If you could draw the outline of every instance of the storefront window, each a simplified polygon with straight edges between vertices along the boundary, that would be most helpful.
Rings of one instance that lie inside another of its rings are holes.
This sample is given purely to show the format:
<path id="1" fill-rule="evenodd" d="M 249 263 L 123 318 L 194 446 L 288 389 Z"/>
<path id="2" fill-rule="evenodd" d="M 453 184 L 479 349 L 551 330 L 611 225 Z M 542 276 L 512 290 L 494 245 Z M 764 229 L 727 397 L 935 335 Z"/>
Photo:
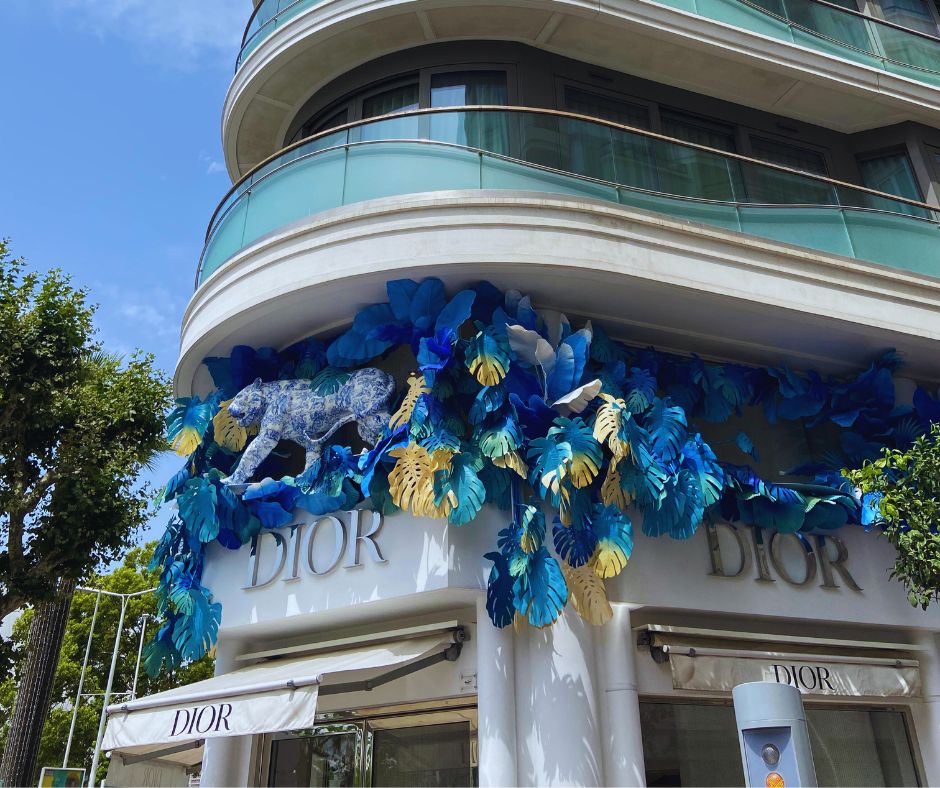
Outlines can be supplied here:
<path id="1" fill-rule="evenodd" d="M 477 784 L 475 770 L 472 766 L 470 728 L 469 722 L 375 731 L 373 741 L 373 765 L 372 774 L 374 786 L 469 786 Z"/>
<path id="2" fill-rule="evenodd" d="M 369 786 L 476 786 L 478 782 L 476 746 L 476 709 L 462 709 L 381 716 L 320 726 L 307 732 L 277 737 L 271 741 L 267 759 L 267 785 L 288 788 L 365 788 Z"/>
<path id="3" fill-rule="evenodd" d="M 640 706 L 647 784 L 651 786 L 702 786 L 745 785 L 733 708 L 729 705 L 657 702 L 641 702 Z M 807 713 L 814 760 L 819 786 L 906 786 L 919 785 L 904 714 L 891 710 L 808 708 Z"/>

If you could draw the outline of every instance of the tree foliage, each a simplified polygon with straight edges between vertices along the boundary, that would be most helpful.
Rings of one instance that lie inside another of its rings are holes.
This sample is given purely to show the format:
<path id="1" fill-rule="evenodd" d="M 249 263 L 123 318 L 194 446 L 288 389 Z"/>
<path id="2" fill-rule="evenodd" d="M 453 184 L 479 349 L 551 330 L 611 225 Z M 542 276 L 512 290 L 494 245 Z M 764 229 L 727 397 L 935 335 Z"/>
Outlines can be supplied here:
<path id="1" fill-rule="evenodd" d="M 897 557 L 891 575 L 905 586 L 911 605 L 926 610 L 930 603 L 940 598 L 940 453 L 940 423 L 934 423 L 929 434 L 917 438 L 907 450 L 885 449 L 881 458 L 865 463 L 860 469 L 844 472 L 863 492 L 868 519 L 881 525 L 884 534 L 897 550 Z"/>
<path id="2" fill-rule="evenodd" d="M 39 765 L 61 765 L 64 753 L 83 660 L 95 605 L 95 594 L 79 592 L 74 597 L 55 674 L 52 706 L 44 727 L 40 744 Z M 80 706 L 69 761 L 70 766 L 87 768 L 92 759 L 102 698 L 109 670 L 120 609 L 119 599 L 102 596 L 99 606 L 88 666 L 82 692 L 89 695 Z M 115 701 L 126 699 L 133 683 L 138 648 L 145 615 L 147 632 L 154 631 L 160 626 L 156 619 L 156 595 L 150 594 L 128 600 L 113 689 Z M 119 593 L 131 593 L 156 587 L 159 573 L 148 568 L 155 546 L 151 544 L 131 549 L 121 565 L 110 573 L 92 577 L 89 582 L 92 587 Z M 0 685 L 0 713 L 4 722 L 0 727 L 0 752 L 7 737 L 9 720 L 17 690 L 19 666 L 23 663 L 29 629 L 34 614 L 31 609 L 24 612 L 14 623 L 11 642 L 13 653 L 12 667 Z M 153 679 L 141 668 L 137 688 L 139 697 L 211 677 L 214 668 L 211 656 L 186 664 L 173 673 L 164 672 Z M 106 759 L 97 775 L 100 780 L 107 773 Z"/>
<path id="3" fill-rule="evenodd" d="M 11 257 L 6 244 L 0 241 L 0 616 L 51 596 L 60 577 L 80 578 L 103 562 L 114 561 L 135 528 L 147 520 L 151 502 L 150 493 L 136 482 L 139 471 L 164 445 L 162 417 L 169 404 L 169 385 L 163 374 L 154 369 L 152 356 L 137 354 L 125 361 L 104 353 L 94 337 L 94 309 L 86 291 L 73 287 L 67 275 L 55 269 L 44 274 L 27 271 L 22 262 Z"/>

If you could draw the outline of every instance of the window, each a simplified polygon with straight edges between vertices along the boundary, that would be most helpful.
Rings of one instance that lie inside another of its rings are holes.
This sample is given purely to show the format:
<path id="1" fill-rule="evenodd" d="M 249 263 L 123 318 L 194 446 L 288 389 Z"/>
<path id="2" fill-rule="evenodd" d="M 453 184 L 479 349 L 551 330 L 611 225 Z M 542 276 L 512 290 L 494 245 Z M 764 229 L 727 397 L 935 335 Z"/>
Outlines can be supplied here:
<path id="1" fill-rule="evenodd" d="M 650 128 L 649 110 L 646 106 L 583 89 L 567 84 L 564 88 L 564 104 L 566 109 L 572 112 L 596 118 L 600 118 L 624 125 L 646 129 Z"/>
<path id="2" fill-rule="evenodd" d="M 756 165 L 747 164 L 745 171 L 749 201 L 766 204 L 838 205 L 839 201 L 834 186 L 821 181 L 812 181 L 800 176 Z M 751 135 L 750 141 L 753 158 L 811 174 L 828 175 L 828 169 L 824 155 L 819 151 L 768 138 Z"/>
<path id="3" fill-rule="evenodd" d="M 476 105 L 508 105 L 508 92 L 507 77 L 505 71 L 465 71 L 463 72 L 439 73 L 431 75 L 431 107 L 467 106 Z"/>
<path id="4" fill-rule="evenodd" d="M 750 138 L 752 153 L 754 158 L 810 173 L 821 175 L 828 175 L 828 169 L 825 158 L 821 152 L 772 139 L 755 136 Z"/>
<path id="5" fill-rule="evenodd" d="M 273 736 L 268 749 L 265 785 L 289 788 L 365 788 L 373 786 L 474 786 L 478 784 L 476 708 L 467 708 L 381 715 L 377 709 L 370 718 L 320 725 L 308 732 Z"/>
<path id="6" fill-rule="evenodd" d="M 417 80 L 379 91 L 362 99 L 361 117 L 365 119 L 395 112 L 419 109 L 419 92 Z"/>
<path id="7" fill-rule="evenodd" d="M 713 704 L 642 701 L 639 706 L 648 786 L 699 786 L 744 785 L 734 712 L 730 704 Z M 902 786 L 919 784 L 904 713 L 888 709 L 849 709 L 808 707 L 807 714 L 811 743 L 819 786 Z"/>
<path id="8" fill-rule="evenodd" d="M 662 109 L 660 113 L 662 133 L 667 136 L 728 152 L 735 152 L 736 148 L 733 127 L 708 120 L 674 110 Z"/>
<path id="9" fill-rule="evenodd" d="M 938 36 L 938 29 L 936 20 L 927 0 L 869 0 L 883 19 L 898 25 L 934 36 Z"/>
<path id="10" fill-rule="evenodd" d="M 922 198 L 910 159 L 904 151 L 899 151 L 861 159 L 858 163 L 863 185 L 869 188 L 885 192 L 918 201 Z"/>

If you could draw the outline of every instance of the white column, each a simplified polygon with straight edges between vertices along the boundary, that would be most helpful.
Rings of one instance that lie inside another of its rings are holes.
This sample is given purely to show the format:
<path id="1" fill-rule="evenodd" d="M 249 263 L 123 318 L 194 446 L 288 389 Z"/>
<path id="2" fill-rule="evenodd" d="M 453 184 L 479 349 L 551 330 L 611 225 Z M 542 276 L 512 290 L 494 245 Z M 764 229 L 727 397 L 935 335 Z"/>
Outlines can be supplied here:
<path id="1" fill-rule="evenodd" d="M 627 606 L 614 604 L 612 621 L 596 630 L 597 648 L 596 652 L 602 726 L 601 733 L 605 782 L 611 786 L 645 786 L 645 776 L 635 659 L 636 652 L 630 620 L 630 611 Z"/>
<path id="2" fill-rule="evenodd" d="M 206 741 L 203 760 L 200 785 L 209 788 L 220 786 L 248 786 L 251 762 L 251 736 L 241 736 L 210 739 Z M 215 674 L 222 675 L 235 669 L 236 645 L 219 638 Z"/>
<path id="3" fill-rule="evenodd" d="M 480 595 L 477 605 L 476 644 L 468 644 L 476 647 L 477 656 L 478 733 L 479 753 L 479 785 L 483 788 L 518 785 L 516 731 L 514 632 L 511 626 L 499 630 L 491 623 L 485 608 L 485 597 Z"/>
<path id="4" fill-rule="evenodd" d="M 919 661 L 923 688 L 923 704 L 919 714 L 915 713 L 915 720 L 917 724 L 916 737 L 920 747 L 927 785 L 940 785 L 940 653 L 935 632 L 921 632 L 916 635 L 916 642 L 927 650 L 916 654 Z"/>
<path id="5" fill-rule="evenodd" d="M 604 786 L 599 708 L 595 679 L 595 659 L 592 627 L 584 622 L 569 605 L 558 621 L 542 631 L 526 625 L 517 636 L 516 645 L 518 775 L 520 784 L 543 787 L 558 786 Z"/>

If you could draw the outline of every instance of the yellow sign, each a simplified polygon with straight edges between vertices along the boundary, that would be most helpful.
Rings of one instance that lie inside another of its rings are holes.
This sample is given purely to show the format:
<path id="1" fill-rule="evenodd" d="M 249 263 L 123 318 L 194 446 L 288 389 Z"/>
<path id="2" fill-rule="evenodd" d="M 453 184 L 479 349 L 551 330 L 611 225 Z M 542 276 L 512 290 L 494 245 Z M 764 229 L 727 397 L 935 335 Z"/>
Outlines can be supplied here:
<path id="1" fill-rule="evenodd" d="M 80 788 L 84 785 L 85 769 L 75 768 L 42 767 L 39 783 L 39 788 Z"/>

